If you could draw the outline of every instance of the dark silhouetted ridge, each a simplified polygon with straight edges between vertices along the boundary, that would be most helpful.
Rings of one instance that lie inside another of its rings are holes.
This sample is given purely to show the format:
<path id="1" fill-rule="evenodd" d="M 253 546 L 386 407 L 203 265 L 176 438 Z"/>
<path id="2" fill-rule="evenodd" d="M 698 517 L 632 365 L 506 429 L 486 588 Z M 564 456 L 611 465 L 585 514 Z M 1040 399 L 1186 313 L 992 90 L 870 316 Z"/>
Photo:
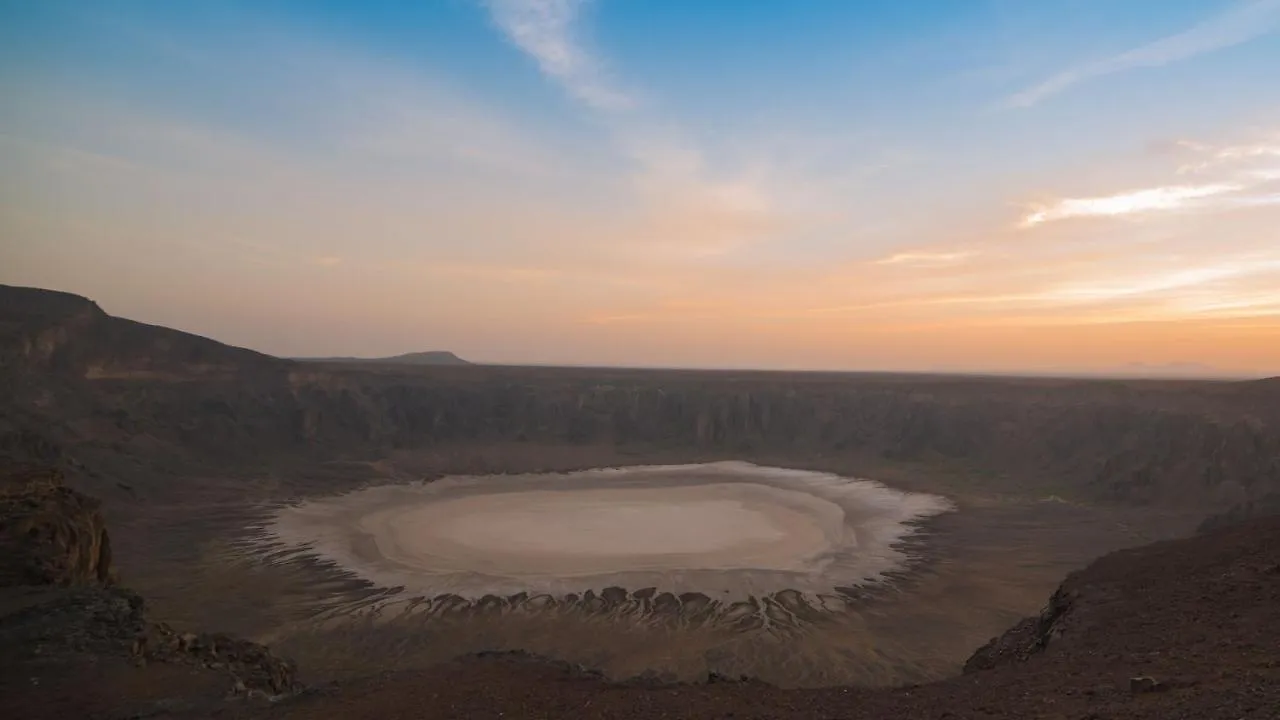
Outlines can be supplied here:
<path id="1" fill-rule="evenodd" d="M 0 285 L 0 360 L 5 371 L 45 371 L 91 379 L 127 377 L 153 377 L 173 380 L 197 376 L 224 375 L 284 366 L 286 362 L 257 352 L 224 344 L 198 335 L 110 316 L 92 301 L 74 294 L 31 288 Z"/>

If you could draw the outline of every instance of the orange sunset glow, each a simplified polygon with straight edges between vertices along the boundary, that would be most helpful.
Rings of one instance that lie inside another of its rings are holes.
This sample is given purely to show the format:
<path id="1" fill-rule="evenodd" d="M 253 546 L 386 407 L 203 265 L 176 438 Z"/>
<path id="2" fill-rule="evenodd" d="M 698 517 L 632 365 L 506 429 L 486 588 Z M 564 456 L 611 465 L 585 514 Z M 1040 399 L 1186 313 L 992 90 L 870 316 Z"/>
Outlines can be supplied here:
<path id="1" fill-rule="evenodd" d="M 260 17 L 231 53 L 223 32 L 246 19 L 230 11 L 196 22 L 177 17 L 100 17 L 86 7 L 56 19 L 71 28 L 59 45 L 10 49 L 0 133 L 0 282 L 65 289 L 97 298 L 105 310 L 285 356 L 380 355 L 437 347 L 492 363 L 1051 373 L 1183 372 L 1229 376 L 1280 373 L 1280 102 L 1273 76 L 1231 64 L 1232 53 L 1275 51 L 1252 24 L 1280 17 L 1258 2 L 1156 31 L 1137 27 L 1078 52 L 1050 37 L 1015 40 L 989 55 L 982 34 L 944 46 L 973 66 L 956 72 L 944 57 L 904 36 L 825 66 L 818 50 L 771 38 L 780 70 L 765 76 L 744 57 L 721 79 L 689 48 L 687 77 L 649 60 L 611 27 L 608 2 L 543 13 L 537 3 L 499 2 L 454 10 L 477 14 L 470 67 L 410 46 L 379 47 L 367 36 Z M 903 48 L 923 53 L 911 67 L 861 72 Z M 113 62 L 90 62 L 101 47 L 126 48 Z M 732 118 L 700 101 L 721 91 Z"/>

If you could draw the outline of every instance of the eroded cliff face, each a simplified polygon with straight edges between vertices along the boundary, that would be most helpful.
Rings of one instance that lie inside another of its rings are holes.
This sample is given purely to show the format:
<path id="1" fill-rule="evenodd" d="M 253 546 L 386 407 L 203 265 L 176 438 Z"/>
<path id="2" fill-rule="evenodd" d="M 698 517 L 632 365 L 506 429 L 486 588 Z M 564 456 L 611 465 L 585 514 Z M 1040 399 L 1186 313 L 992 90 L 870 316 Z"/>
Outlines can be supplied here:
<path id="1" fill-rule="evenodd" d="M 692 448 L 742 456 L 772 454 L 861 456 L 908 461 L 960 461 L 995 474 L 1051 475 L 1064 486 L 1094 498 L 1139 502 L 1232 504 L 1280 487 L 1280 426 L 1255 397 L 1220 386 L 913 377 L 627 372 L 490 369 L 415 377 L 332 374 L 293 385 L 303 440 L 320 444 L 356 440 L 396 447 L 476 441 L 562 442 Z"/>
<path id="2" fill-rule="evenodd" d="M 233 382 L 150 383 L 140 380 L 101 380 L 86 384 L 95 406 L 76 427 L 82 440 L 141 456 L 165 447 L 226 463 L 295 454 L 317 458 L 379 458 L 392 451 L 503 444 L 633 447 L 641 460 L 652 450 L 676 450 L 693 456 L 807 463 L 840 459 L 959 465 L 1073 499 L 1222 509 L 1280 491 L 1280 400 L 1228 384 L 1173 384 L 890 376 L 641 372 L 477 367 L 381 372 L 319 366 Z"/>

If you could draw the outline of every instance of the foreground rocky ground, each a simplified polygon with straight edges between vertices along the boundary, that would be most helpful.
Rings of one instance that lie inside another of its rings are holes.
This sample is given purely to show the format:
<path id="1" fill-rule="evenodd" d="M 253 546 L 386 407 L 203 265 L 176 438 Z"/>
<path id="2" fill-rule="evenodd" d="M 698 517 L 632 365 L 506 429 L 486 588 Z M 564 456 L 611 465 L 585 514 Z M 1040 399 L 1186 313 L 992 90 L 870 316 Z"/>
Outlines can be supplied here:
<path id="1" fill-rule="evenodd" d="M 64 486 L 59 472 L 48 468 L 0 467 L 0 701 L 9 717 L 126 717 L 151 714 L 165 709 L 210 708 L 226 696 L 250 701 L 286 697 L 300 689 L 292 664 L 273 655 L 261 645 L 220 633 L 182 632 L 149 618 L 143 598 L 116 584 L 108 534 L 96 501 Z"/>
<path id="2" fill-rule="evenodd" d="M 787 691 L 756 682 L 713 677 L 701 684 L 608 683 L 588 670 L 515 654 L 468 657 L 424 671 L 375 674 L 363 679 L 302 690 L 291 665 L 260 645 L 220 634 L 182 633 L 148 620 L 142 598 L 113 585 L 106 533 L 94 501 L 62 486 L 54 472 L 9 468 L 0 497 L 0 535 L 5 547 L 0 571 L 0 698 L 10 718 L 330 718 L 337 720 L 416 718 L 951 718 L 1228 720 L 1280 718 L 1280 519 L 1251 520 L 1196 537 L 1112 553 L 1066 579 L 1040 615 L 1023 621 L 973 654 L 963 676 L 931 684 L 887 690 L 844 688 Z"/>

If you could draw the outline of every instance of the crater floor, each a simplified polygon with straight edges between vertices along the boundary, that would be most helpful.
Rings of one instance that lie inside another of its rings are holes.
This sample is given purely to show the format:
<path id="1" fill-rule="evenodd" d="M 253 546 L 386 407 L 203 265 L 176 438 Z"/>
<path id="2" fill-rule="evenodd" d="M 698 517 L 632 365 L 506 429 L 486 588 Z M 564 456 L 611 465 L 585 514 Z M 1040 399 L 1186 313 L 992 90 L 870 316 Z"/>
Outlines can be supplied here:
<path id="1" fill-rule="evenodd" d="M 431 483 L 378 486 L 282 509 L 268 528 L 267 539 L 327 561 L 376 585 L 425 596 L 454 595 L 467 598 L 524 593 L 563 595 L 616 587 L 709 595 L 719 601 L 733 601 L 790 590 L 816 596 L 871 582 L 905 565 L 901 542 L 915 531 L 914 522 L 952 509 L 948 500 L 936 495 L 900 492 L 871 481 L 735 462 L 694 465 L 647 466 L 556 474 L 448 478 Z"/>
<path id="2" fill-rule="evenodd" d="M 856 478 L 866 467 L 835 464 L 827 471 L 785 469 L 786 457 L 747 462 L 691 462 L 552 473 L 520 469 L 626 462 L 628 457 L 578 450 L 573 462 L 551 462 L 545 448 L 527 457 L 514 448 L 499 473 L 457 473 L 462 463 L 404 454 L 375 465 L 346 465 L 314 478 L 298 477 L 289 505 L 243 497 L 225 504 L 191 505 L 189 515 L 154 514 L 145 525 L 122 524 L 123 557 L 152 559 L 125 569 L 167 617 L 183 612 L 258 640 L 299 661 L 309 683 L 361 676 L 371 666 L 386 671 L 424 669 L 476 651 L 524 651 L 584 666 L 619 680 L 643 676 L 696 681 L 710 674 L 753 677 L 784 687 L 918 683 L 956 673 L 975 648 L 1028 613 L 1034 613 L 1063 576 L 1103 552 L 1179 533 L 1186 522 L 1141 508 L 1088 506 L 1038 494 L 1002 495 L 985 475 L 951 475 L 933 466 L 888 467 L 894 487 Z M 165 550 L 206 542 L 200 558 L 167 558 Z M 685 460 L 678 453 L 653 459 Z M 439 477 L 423 484 L 408 477 Z"/>

